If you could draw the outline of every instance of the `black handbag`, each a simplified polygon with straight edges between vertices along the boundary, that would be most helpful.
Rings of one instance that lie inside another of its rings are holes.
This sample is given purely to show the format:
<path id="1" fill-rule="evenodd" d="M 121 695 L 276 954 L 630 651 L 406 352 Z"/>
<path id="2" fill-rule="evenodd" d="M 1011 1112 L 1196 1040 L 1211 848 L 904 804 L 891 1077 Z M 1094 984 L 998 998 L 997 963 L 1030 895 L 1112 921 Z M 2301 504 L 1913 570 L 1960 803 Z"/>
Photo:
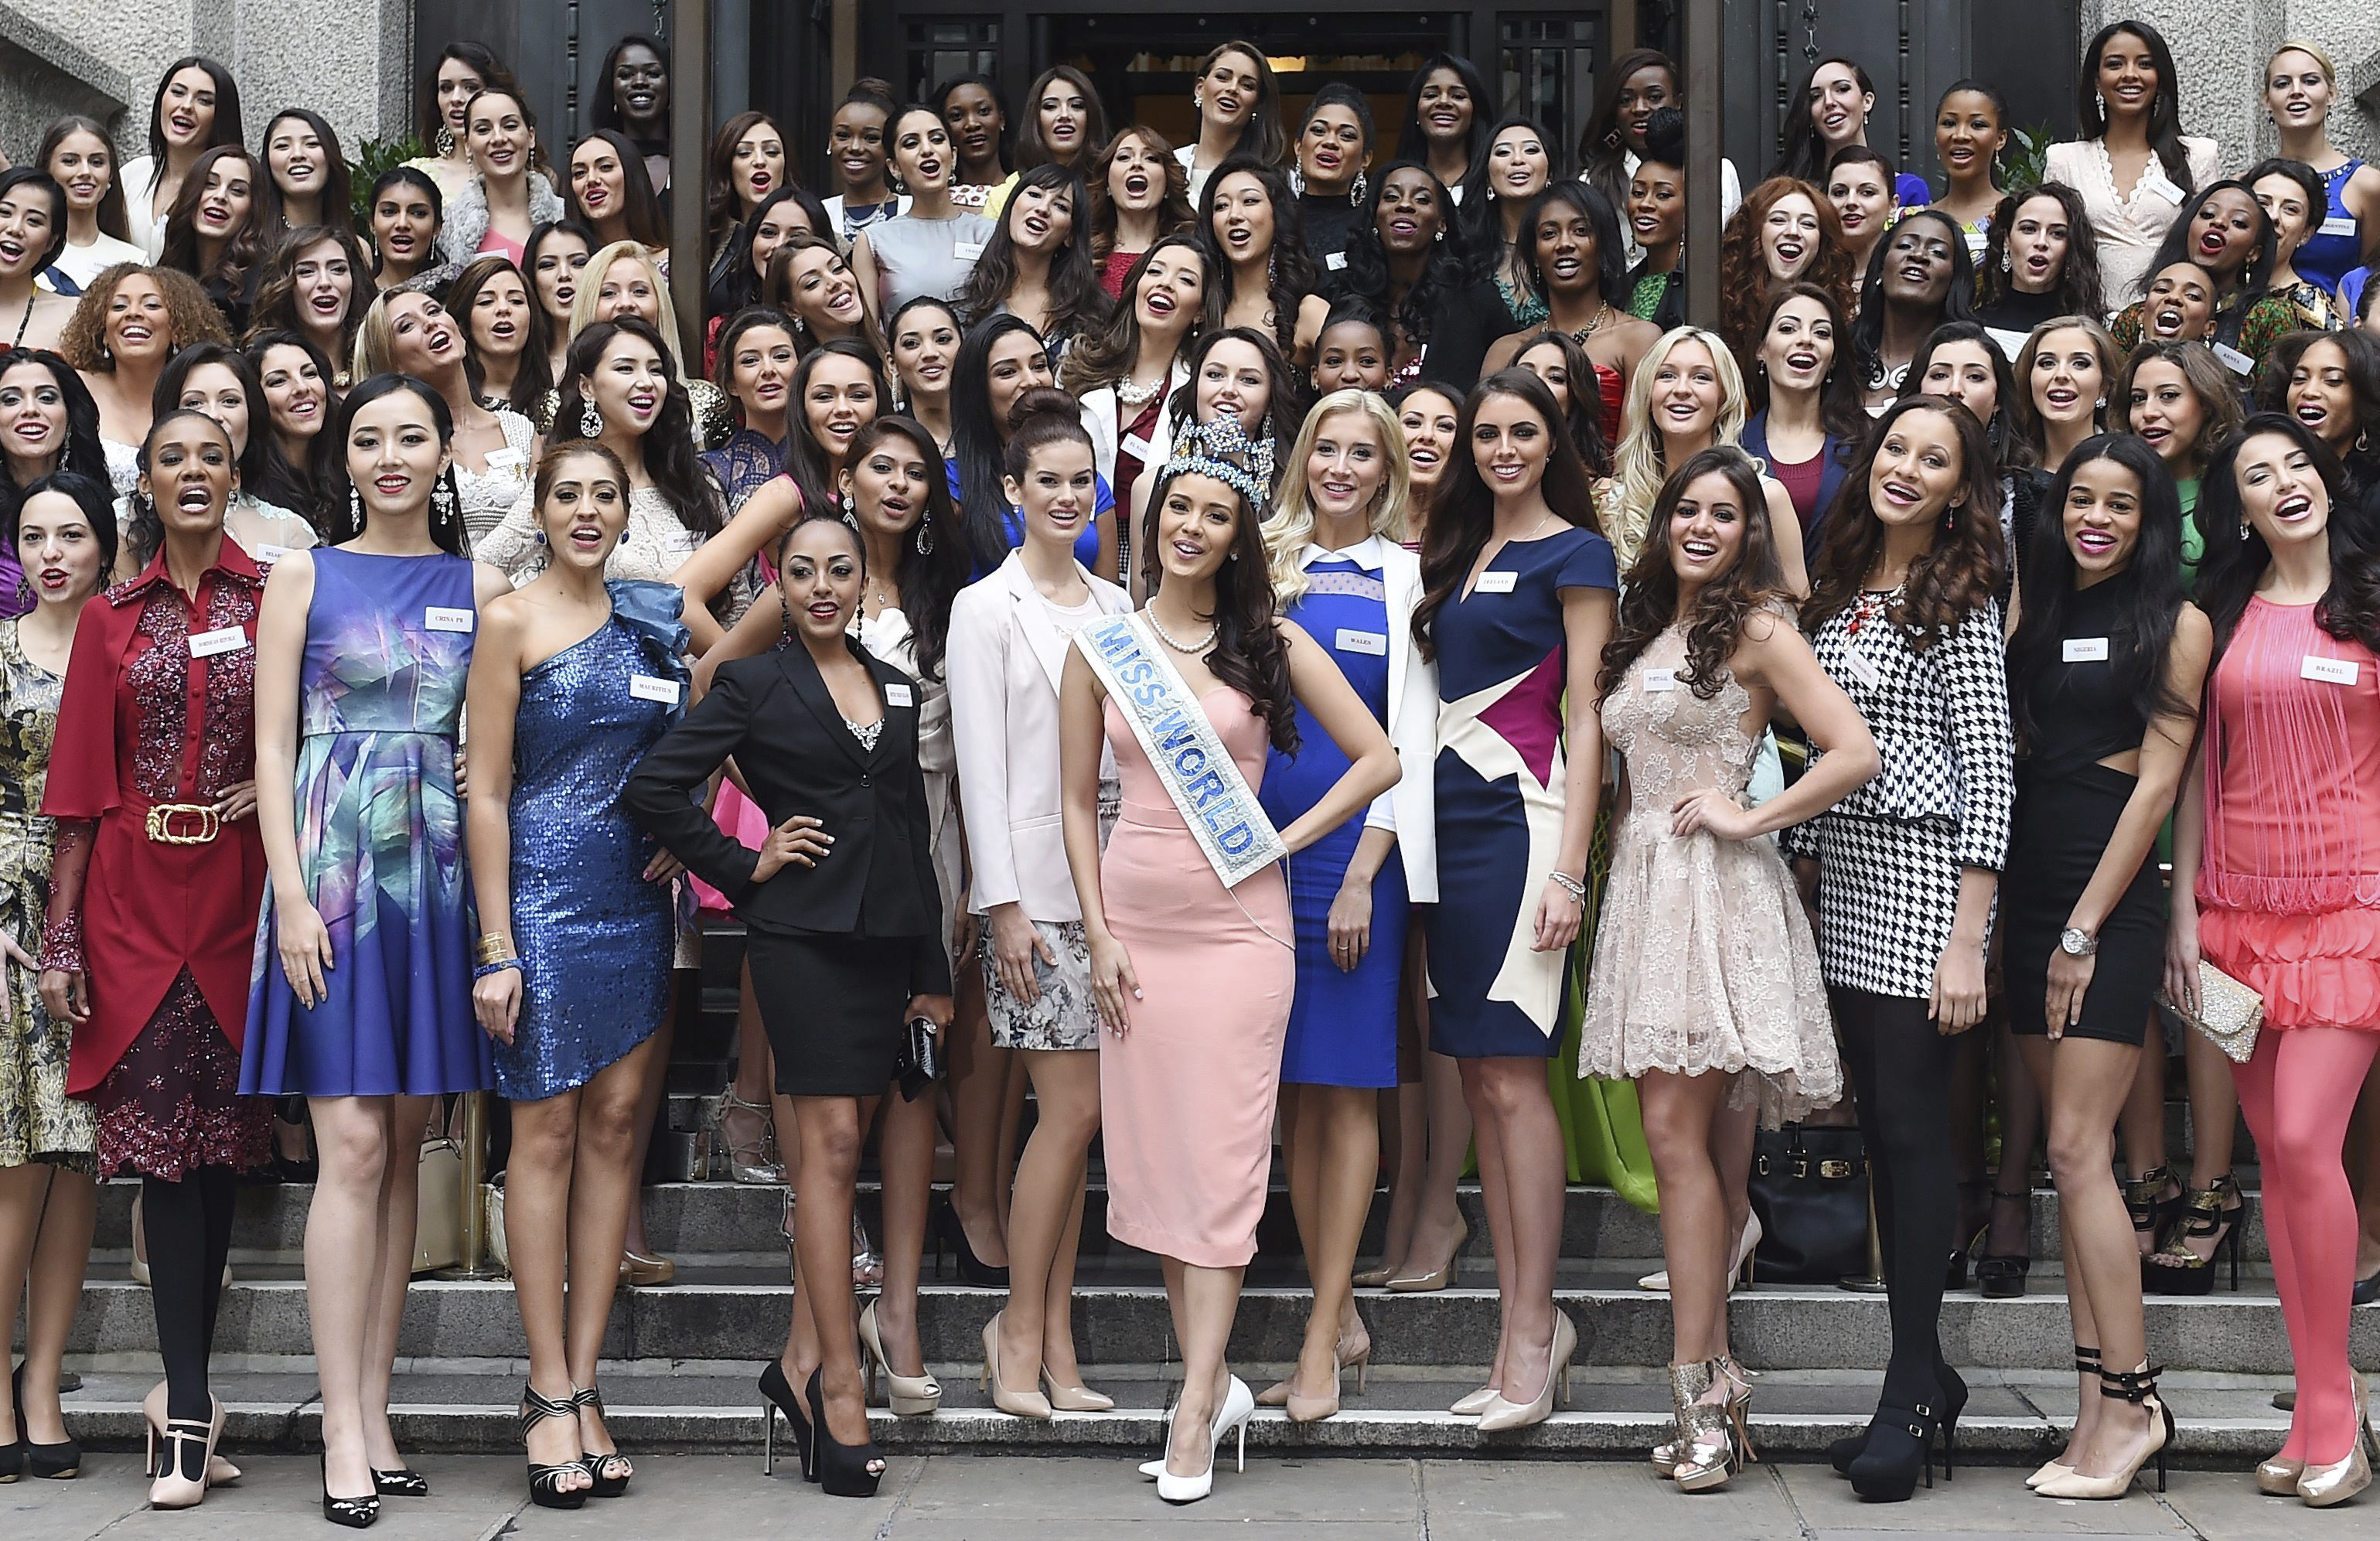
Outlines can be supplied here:
<path id="1" fill-rule="evenodd" d="M 1763 1230 L 1756 1252 L 1756 1281 L 1832 1285 L 1868 1270 L 1869 1180 L 1863 1138 L 1857 1127 L 1791 1124 L 1758 1135 L 1749 1190 L 1751 1207 Z"/>
<path id="2" fill-rule="evenodd" d="M 941 1077 L 942 1071 L 937 1028 L 929 1019 L 922 1016 L 912 1017 L 905 1025 L 903 1043 L 894 1066 L 894 1077 L 906 1102 L 913 1102 Z"/>

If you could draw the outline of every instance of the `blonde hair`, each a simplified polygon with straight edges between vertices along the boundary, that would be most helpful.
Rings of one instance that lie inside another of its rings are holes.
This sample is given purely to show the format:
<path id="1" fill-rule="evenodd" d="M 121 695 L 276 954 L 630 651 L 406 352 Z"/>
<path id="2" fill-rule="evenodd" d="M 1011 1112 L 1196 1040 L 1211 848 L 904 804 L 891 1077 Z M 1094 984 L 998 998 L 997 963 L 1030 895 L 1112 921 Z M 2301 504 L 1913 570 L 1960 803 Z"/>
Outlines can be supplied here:
<path id="1" fill-rule="evenodd" d="M 635 240 L 622 240 L 604 246 L 592 254 L 580 273 L 569 314 L 568 341 L 575 342 L 579 334 L 598 321 L 596 309 L 602 283 L 610 267 L 624 260 L 641 261 L 652 278 L 660 314 L 654 325 L 668 348 L 678 376 L 686 379 L 686 370 L 669 281 L 658 252 Z"/>
<path id="2" fill-rule="evenodd" d="M 435 298 L 418 289 L 398 288 L 382 291 L 374 297 L 358 322 L 350 359 L 351 378 L 358 383 L 376 374 L 395 370 L 394 360 L 394 327 L 388 312 L 393 300 L 416 294 L 436 305 Z M 461 339 L 467 350 L 469 345 L 467 335 Z"/>
<path id="3" fill-rule="evenodd" d="M 1644 355 L 1630 383 L 1609 484 L 1614 491 L 1605 527 L 1622 573 L 1629 569 L 1642 547 L 1652 511 L 1669 474 L 1662 434 L 1651 420 L 1652 384 L 1672 351 L 1685 342 L 1700 343 L 1710 355 L 1721 394 L 1712 431 L 1714 445 L 1731 445 L 1739 442 L 1749 412 L 1742 377 L 1730 350 L 1715 333 L 1686 325 L 1665 333 Z"/>
<path id="4" fill-rule="evenodd" d="M 1309 587 L 1302 557 L 1314 534 L 1315 521 L 1305 468 L 1323 423 L 1331 417 L 1351 414 L 1364 416 L 1380 440 L 1386 470 L 1384 482 L 1367 515 L 1368 533 L 1400 540 L 1405 528 L 1410 498 L 1410 469 L 1398 415 L 1378 394 L 1351 387 L 1327 394 L 1306 415 L 1292 450 L 1272 513 L 1260 528 L 1277 603 L 1284 607 L 1301 597 Z"/>
<path id="5" fill-rule="evenodd" d="M 2292 51 L 2302 53 L 2314 59 L 2326 81 L 2336 90 L 2338 79 L 2337 69 L 2331 56 L 2321 45 L 2306 39 L 2289 39 L 2283 42 L 2268 57 L 2264 72 L 2265 82 L 2269 82 L 2273 65 L 2282 54 Z"/>

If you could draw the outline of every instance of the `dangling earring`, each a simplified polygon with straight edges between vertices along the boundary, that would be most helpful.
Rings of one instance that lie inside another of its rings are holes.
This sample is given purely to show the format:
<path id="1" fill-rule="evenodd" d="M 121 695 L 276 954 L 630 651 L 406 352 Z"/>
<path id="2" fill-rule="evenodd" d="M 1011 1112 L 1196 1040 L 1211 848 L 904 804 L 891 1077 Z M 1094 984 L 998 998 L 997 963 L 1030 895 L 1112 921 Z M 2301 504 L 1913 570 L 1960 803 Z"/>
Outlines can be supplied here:
<path id="1" fill-rule="evenodd" d="M 855 504 L 850 492 L 843 492 L 840 501 L 842 521 L 855 529 L 858 528 L 856 523 Z"/>
<path id="2" fill-rule="evenodd" d="M 2240 541 L 2245 542 L 2250 539 L 2252 532 L 2251 527 L 2243 517 L 2239 532 Z"/>
<path id="3" fill-rule="evenodd" d="M 604 423 L 595 405 L 589 400 L 584 404 L 579 423 L 582 438 L 591 440 L 599 439 Z"/>
<path id="4" fill-rule="evenodd" d="M 441 158 L 450 158 L 454 152 L 455 142 L 451 127 L 442 123 L 434 137 L 434 142 L 437 154 Z"/>
<path id="5" fill-rule="evenodd" d="M 785 632 L 789 636 L 795 635 L 795 629 L 789 601 L 780 587 L 778 593 L 782 619 Z"/>
<path id="6" fill-rule="evenodd" d="M 1999 265 L 2001 271 L 2004 274 L 2012 273 L 2012 254 L 2004 248 L 2001 253 Z"/>
<path id="7" fill-rule="evenodd" d="M 458 500 L 452 482 L 443 479 L 433 486 L 431 504 L 433 514 L 437 518 L 451 522 L 458 516 Z"/>
<path id="8" fill-rule="evenodd" d="M 921 556 L 930 555 L 934 548 L 930 527 L 930 515 L 921 516 L 917 528 L 915 539 L 916 552 Z"/>
<path id="9" fill-rule="evenodd" d="M 1351 187 L 1348 200 L 1352 206 L 1360 205 L 1365 199 L 1368 187 L 1367 175 L 1360 168 L 1357 176 Z"/>
<path id="10" fill-rule="evenodd" d="M 350 528 L 352 532 L 361 533 L 366 520 L 365 511 L 358 489 L 351 483 L 349 492 Z"/>
<path id="11" fill-rule="evenodd" d="M 16 587 L 16 599 L 18 606 L 30 608 L 35 601 L 32 589 L 28 578 L 20 575 Z"/>

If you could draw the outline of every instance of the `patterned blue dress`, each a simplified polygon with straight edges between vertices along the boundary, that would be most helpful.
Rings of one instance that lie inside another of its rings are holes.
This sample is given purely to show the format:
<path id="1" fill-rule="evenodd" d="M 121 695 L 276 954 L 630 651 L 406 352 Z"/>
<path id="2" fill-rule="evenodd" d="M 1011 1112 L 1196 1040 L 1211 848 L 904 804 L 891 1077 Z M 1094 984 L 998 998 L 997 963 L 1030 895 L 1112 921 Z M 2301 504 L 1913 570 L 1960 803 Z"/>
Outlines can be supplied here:
<path id="1" fill-rule="evenodd" d="M 492 1084 L 488 1040 L 471 1011 L 473 927 L 455 782 L 456 740 L 476 627 L 474 564 L 455 555 L 389 556 L 318 547 L 300 683 L 300 735 L 295 776 L 297 842 L 306 885 L 331 935 L 334 963 L 324 977 L 328 997 L 310 1009 L 300 1006 L 280 966 L 271 887 L 266 890 L 254 959 L 239 1089 L 244 1095 L 417 1096 L 484 1089 Z"/>
<path id="2" fill-rule="evenodd" d="M 510 1101 L 540 1100 L 583 1085 L 643 1042 L 661 1023 L 669 995 L 676 921 L 670 883 L 645 881 L 642 872 L 657 848 L 620 807 L 620 795 L 639 759 L 682 713 L 687 673 L 681 657 L 688 637 L 679 619 L 682 592 L 669 584 L 622 580 L 607 584 L 614 612 L 593 634 L 530 668 L 522 677 L 514 737 L 515 782 L 510 805 L 512 933 L 524 965 L 524 994 L 513 1044 L 493 1047 L 497 1089 Z M 634 686 L 638 677 L 676 686 L 675 704 L 652 698 L 667 691 Z"/>
<path id="3" fill-rule="evenodd" d="M 1395 1086 L 1398 995 L 1410 907 L 1403 861 L 1393 849 L 1372 882 L 1372 935 L 1365 957 L 1354 971 L 1344 971 L 1329 956 L 1328 916 L 1366 824 L 1360 813 L 1291 858 L 1287 865 L 1296 945 L 1296 985 L 1285 1040 L 1281 1078 L 1286 1083 L 1369 1087 Z M 1389 621 L 1383 576 L 1342 553 L 1313 562 L 1306 567 L 1308 588 L 1284 612 L 1324 649 L 1385 729 L 1389 704 Z M 1348 770 L 1351 762 L 1302 703 L 1297 708 L 1299 746 L 1293 757 L 1271 748 L 1258 799 L 1276 828 L 1283 828 L 1318 802 Z"/>

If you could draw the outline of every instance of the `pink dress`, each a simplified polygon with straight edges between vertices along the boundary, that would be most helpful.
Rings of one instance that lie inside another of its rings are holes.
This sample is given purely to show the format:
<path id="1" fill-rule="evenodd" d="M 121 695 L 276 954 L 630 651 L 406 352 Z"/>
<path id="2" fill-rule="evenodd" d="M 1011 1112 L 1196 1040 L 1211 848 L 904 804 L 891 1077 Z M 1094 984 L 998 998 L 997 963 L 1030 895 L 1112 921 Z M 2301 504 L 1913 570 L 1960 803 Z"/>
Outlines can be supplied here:
<path id="1" fill-rule="evenodd" d="M 2252 597 L 2211 680 L 2211 705 L 2205 722 L 2206 841 L 2196 886 L 2204 958 L 2261 993 L 2271 1027 L 2331 1026 L 2380 1030 L 2380 660 L 2358 642 L 2332 637 L 2316 625 L 2314 605 L 2281 606 Z"/>
<path id="2" fill-rule="evenodd" d="M 1108 927 L 1128 951 L 1142 998 L 1129 1001 L 1129 1031 L 1100 1037 L 1100 1073 L 1110 1235 L 1130 1245 L 1203 1268 L 1241 1268 L 1253 1257 L 1269 1181 L 1273 1121 L 1295 973 L 1293 924 L 1282 869 L 1277 865 L 1229 891 L 1222 886 L 1112 700 L 1103 710 L 1121 779 L 1122 807 L 1099 868 Z M 1266 725 L 1241 693 L 1218 686 L 1200 703 L 1251 789 L 1259 786 L 1269 753 Z"/>

